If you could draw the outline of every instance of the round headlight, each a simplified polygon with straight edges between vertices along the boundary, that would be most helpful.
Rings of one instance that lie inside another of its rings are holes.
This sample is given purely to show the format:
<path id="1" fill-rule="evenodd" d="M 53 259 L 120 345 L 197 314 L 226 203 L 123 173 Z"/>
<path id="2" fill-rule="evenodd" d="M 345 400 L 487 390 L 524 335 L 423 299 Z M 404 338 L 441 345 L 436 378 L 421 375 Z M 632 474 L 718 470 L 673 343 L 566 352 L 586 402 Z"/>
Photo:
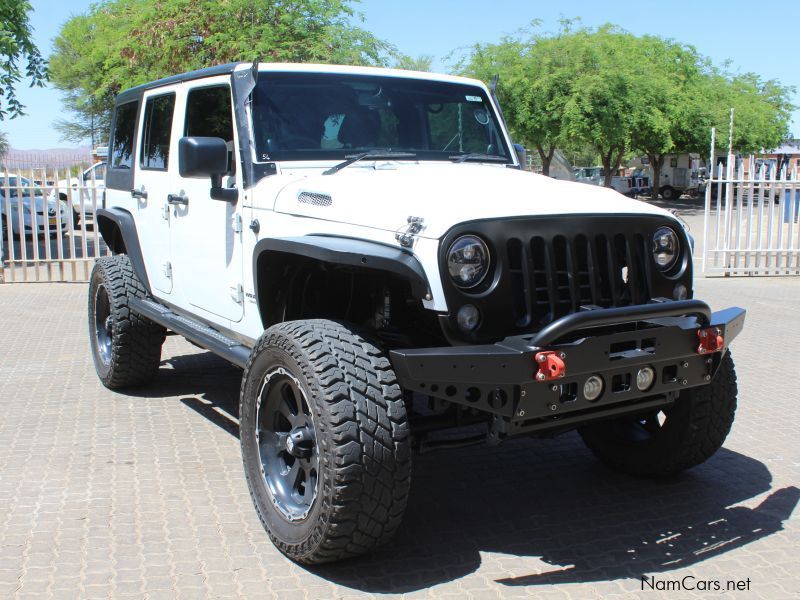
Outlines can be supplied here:
<path id="1" fill-rule="evenodd" d="M 458 287 L 466 289 L 473 288 L 483 281 L 489 271 L 489 251 L 487 245 L 478 237 L 469 235 L 457 238 L 450 246 L 447 256 L 447 264 L 449 273 L 453 281 Z"/>
<path id="2" fill-rule="evenodd" d="M 673 267 L 677 261 L 680 253 L 680 246 L 678 236 L 673 230 L 668 227 L 660 227 L 655 233 L 653 237 L 653 254 L 655 262 L 660 270 L 666 271 Z"/>

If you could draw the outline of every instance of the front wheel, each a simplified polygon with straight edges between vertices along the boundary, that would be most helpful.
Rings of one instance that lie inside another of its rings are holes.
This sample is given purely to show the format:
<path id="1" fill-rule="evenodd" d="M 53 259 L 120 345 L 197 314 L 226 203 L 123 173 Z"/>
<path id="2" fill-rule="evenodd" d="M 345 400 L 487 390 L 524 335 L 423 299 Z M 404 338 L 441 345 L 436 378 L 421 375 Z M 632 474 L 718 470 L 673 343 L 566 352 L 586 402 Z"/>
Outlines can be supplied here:
<path id="1" fill-rule="evenodd" d="M 389 540 L 400 524 L 408 498 L 410 483 L 410 444 L 407 417 L 401 393 L 389 361 L 379 349 L 342 324 L 323 320 L 308 320 L 278 324 L 265 331 L 250 356 L 243 375 L 240 402 L 240 437 L 245 474 L 253 502 L 265 529 L 277 548 L 291 559 L 306 564 L 327 562 L 362 554 Z"/>
<path id="2" fill-rule="evenodd" d="M 580 433 L 587 446 L 601 461 L 616 470 L 632 475 L 649 477 L 668 476 L 703 463 L 721 447 L 732 426 L 737 405 L 737 385 L 734 364 L 729 351 L 723 357 L 718 372 L 709 384 L 682 392 L 673 405 L 656 413 L 610 420 L 588 425 L 580 429 Z"/>

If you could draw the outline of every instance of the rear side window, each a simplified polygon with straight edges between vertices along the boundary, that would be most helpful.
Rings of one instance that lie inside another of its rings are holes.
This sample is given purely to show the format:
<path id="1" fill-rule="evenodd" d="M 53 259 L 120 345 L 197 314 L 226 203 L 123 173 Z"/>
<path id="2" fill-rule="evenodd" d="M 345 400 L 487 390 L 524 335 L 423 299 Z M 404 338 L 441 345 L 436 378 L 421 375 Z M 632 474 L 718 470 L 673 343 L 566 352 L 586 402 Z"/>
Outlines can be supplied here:
<path id="1" fill-rule="evenodd" d="M 143 169 L 166 170 L 168 165 L 171 131 L 175 100 L 175 94 L 169 94 L 148 98 L 145 105 L 144 122 L 140 161 Z"/>
<path id="2" fill-rule="evenodd" d="M 111 168 L 118 169 L 131 169 L 133 165 L 134 145 L 136 118 L 138 107 L 138 102 L 131 102 L 120 105 L 116 108 L 112 138 L 109 155 L 111 160 Z"/>

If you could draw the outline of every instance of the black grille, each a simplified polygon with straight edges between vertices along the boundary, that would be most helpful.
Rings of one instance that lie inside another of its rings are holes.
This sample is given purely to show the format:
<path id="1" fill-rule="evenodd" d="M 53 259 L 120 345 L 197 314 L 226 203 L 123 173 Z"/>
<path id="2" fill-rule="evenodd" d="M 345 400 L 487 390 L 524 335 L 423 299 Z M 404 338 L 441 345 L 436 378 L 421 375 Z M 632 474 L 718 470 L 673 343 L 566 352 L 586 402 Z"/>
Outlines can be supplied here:
<path id="1" fill-rule="evenodd" d="M 464 223 L 450 230 L 442 241 L 440 249 L 440 270 L 447 274 L 446 252 L 452 242 L 462 234 L 480 235 L 489 244 L 493 276 L 473 290 L 459 290 L 446 275 L 441 280 L 450 312 L 440 319 L 445 335 L 454 343 L 481 343 L 498 340 L 508 336 L 538 331 L 552 321 L 590 306 L 606 308 L 645 304 L 660 298 L 673 299 L 676 284 L 685 285 L 691 298 L 692 273 L 688 239 L 679 227 L 666 216 L 620 214 L 616 215 L 569 215 L 496 219 Z M 659 226 L 670 225 L 680 237 L 683 255 L 680 270 L 668 276 L 657 270 L 648 241 Z M 477 307 L 481 315 L 480 325 L 474 331 L 466 332 L 459 328 L 456 317 L 458 308 L 468 303 Z"/>
<path id="2" fill-rule="evenodd" d="M 650 300 L 644 238 L 641 234 L 587 235 L 580 234 L 570 238 L 560 235 L 549 238 L 537 236 L 525 241 L 513 237 L 507 241 L 507 263 L 513 289 L 514 307 L 517 326 L 524 327 L 532 323 L 542 325 L 567 314 L 578 311 L 583 306 L 615 307 L 646 303 Z"/>

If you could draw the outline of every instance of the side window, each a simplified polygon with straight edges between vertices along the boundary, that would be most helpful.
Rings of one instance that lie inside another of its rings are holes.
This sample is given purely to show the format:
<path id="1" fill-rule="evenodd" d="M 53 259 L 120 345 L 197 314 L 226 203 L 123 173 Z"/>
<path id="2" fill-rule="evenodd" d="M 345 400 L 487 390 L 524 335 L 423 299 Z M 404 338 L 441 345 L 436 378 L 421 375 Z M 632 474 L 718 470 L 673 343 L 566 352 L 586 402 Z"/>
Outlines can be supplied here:
<path id="1" fill-rule="evenodd" d="M 227 142 L 233 143 L 233 128 L 231 97 L 229 85 L 197 88 L 191 90 L 188 94 L 184 136 L 201 137 L 218 137 L 223 139 Z"/>
<path id="2" fill-rule="evenodd" d="M 83 177 L 84 181 L 91 181 L 93 175 L 95 180 L 96 181 L 101 181 L 101 182 L 105 180 L 105 173 L 106 167 L 105 162 L 94 167 L 90 170 L 87 170 Z"/>
<path id="3" fill-rule="evenodd" d="M 111 145 L 109 151 L 111 168 L 116 169 L 131 169 L 133 165 L 133 161 L 136 118 L 138 107 L 138 102 L 131 102 L 118 106 L 116 109 Z"/>
<path id="4" fill-rule="evenodd" d="M 175 94 L 167 94 L 148 98 L 145 106 L 143 136 L 141 148 L 141 165 L 143 169 L 166 170 L 168 165 L 171 131 L 175 100 Z"/>

